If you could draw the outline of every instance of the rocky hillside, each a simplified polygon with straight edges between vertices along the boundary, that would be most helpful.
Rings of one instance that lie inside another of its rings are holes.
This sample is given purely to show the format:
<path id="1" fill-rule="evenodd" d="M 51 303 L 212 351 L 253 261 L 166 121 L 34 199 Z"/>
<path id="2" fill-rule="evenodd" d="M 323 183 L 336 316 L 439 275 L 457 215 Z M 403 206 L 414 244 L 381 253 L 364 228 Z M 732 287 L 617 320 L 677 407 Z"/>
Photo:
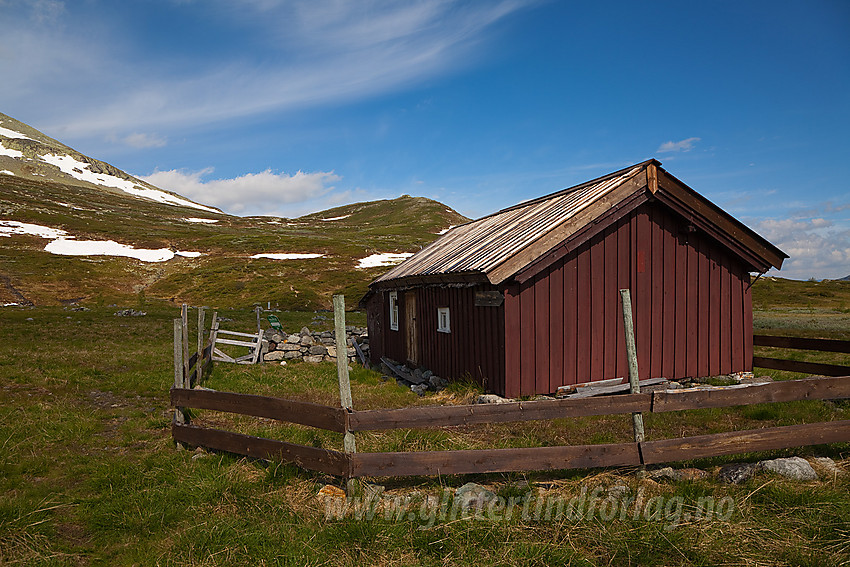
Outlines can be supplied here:
<path id="1" fill-rule="evenodd" d="M 151 186 L 106 163 L 88 157 L 0 113 L 0 305 L 15 303 L 53 304 L 74 302 L 123 303 L 151 297 L 215 306 L 233 306 L 268 302 L 290 310 L 328 308 L 332 293 L 344 292 L 350 305 L 365 292 L 367 284 L 390 265 L 433 240 L 443 229 L 469 220 L 437 201 L 405 195 L 397 199 L 353 204 L 294 219 L 271 217 L 236 217 Z"/>

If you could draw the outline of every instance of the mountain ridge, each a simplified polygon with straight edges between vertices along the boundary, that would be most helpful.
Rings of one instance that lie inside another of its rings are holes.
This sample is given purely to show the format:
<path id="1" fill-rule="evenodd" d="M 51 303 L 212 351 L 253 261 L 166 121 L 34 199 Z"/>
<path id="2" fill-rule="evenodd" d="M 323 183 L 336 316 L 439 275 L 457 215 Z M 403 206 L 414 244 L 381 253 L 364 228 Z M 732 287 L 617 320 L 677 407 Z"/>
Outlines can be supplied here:
<path id="1" fill-rule="evenodd" d="M 443 204 L 423 197 L 402 196 L 398 198 L 349 204 L 292 219 L 280 217 L 238 217 L 210 208 L 146 198 L 59 173 L 42 159 L 45 147 L 102 172 L 154 191 L 162 190 L 128 175 L 116 167 L 84 155 L 0 113 L 0 152 L 20 152 L 21 156 L 0 155 L 0 172 L 15 168 L 24 174 L 0 173 L 0 306 L 9 303 L 58 304 L 76 301 L 123 303 L 144 297 L 211 305 L 232 306 L 262 302 L 292 309 L 329 308 L 332 293 L 345 293 L 350 304 L 365 293 L 368 283 L 388 266 L 359 267 L 363 259 L 377 254 L 414 252 L 434 239 L 448 227 L 469 220 Z M 111 241 L 108 249 L 134 254 L 156 252 L 156 262 L 94 253 Z M 68 253 L 86 253 L 75 257 L 49 252 L 48 247 Z M 5 132 L 29 137 L 11 139 Z M 37 174 L 27 174 L 26 166 Z M 30 227 L 43 227 L 40 233 Z"/>

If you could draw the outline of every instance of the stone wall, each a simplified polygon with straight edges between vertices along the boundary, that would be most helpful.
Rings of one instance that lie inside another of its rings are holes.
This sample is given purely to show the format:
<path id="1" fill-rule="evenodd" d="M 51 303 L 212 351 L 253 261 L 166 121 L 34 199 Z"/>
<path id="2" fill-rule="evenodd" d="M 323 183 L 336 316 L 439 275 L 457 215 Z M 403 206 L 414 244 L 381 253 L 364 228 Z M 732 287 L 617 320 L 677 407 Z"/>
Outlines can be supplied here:
<path id="1" fill-rule="evenodd" d="M 298 334 L 291 334 L 271 328 L 265 331 L 264 336 L 263 360 L 267 362 L 278 361 L 300 361 L 316 363 L 324 361 L 336 361 L 337 351 L 334 331 L 312 332 L 305 326 Z M 361 349 L 368 357 L 369 347 L 367 330 L 360 327 L 346 326 L 346 355 L 351 363 L 359 363 L 359 359 L 352 344 L 352 340 L 356 340 Z"/>

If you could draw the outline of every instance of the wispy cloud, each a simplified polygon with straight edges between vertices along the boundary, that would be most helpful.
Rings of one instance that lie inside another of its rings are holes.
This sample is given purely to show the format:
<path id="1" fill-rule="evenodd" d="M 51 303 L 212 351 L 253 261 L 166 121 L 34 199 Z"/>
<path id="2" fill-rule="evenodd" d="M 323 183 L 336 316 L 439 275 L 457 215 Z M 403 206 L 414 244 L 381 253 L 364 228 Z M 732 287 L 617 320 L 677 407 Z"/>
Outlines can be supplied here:
<path id="1" fill-rule="evenodd" d="M 189 49 L 178 54 L 148 49 L 147 38 L 123 33 L 124 28 L 99 22 L 82 35 L 74 24 L 88 23 L 77 20 L 54 26 L 21 25 L 13 17 L 0 27 L 0 72 L 5 84 L 0 95 L 0 107 L 60 108 L 51 116 L 40 111 L 45 129 L 67 137 L 110 136 L 125 140 L 136 132 L 185 128 L 238 118 L 332 103 L 339 103 L 399 90 L 428 78 L 468 64 L 479 52 L 491 26 L 531 2 L 520 0 L 469 3 L 444 0 L 413 2 L 320 0 L 302 3 L 267 0 L 219 1 L 204 3 L 179 3 L 179 9 L 203 11 L 205 20 L 214 20 L 219 29 L 235 35 L 215 46 L 222 52 L 216 58 Z M 45 1 L 40 13 L 54 14 L 61 3 Z M 68 18 L 83 18 L 74 11 Z M 11 2 L 22 12 L 21 2 Z M 87 15 L 97 14 L 96 5 Z"/>
<path id="2" fill-rule="evenodd" d="M 687 152 L 693 149 L 694 145 L 702 139 L 698 137 L 692 137 L 678 141 L 668 141 L 661 144 L 655 152 L 661 153 L 682 152 Z"/>
<path id="3" fill-rule="evenodd" d="M 330 195 L 334 188 L 333 184 L 342 178 L 332 172 L 305 173 L 300 171 L 292 175 L 274 172 L 270 170 L 242 175 L 234 178 L 207 179 L 213 172 L 213 168 L 190 172 L 177 170 L 159 171 L 147 176 L 137 177 L 162 189 L 174 192 L 200 203 L 211 205 L 231 214 L 246 215 L 298 216 L 308 206 L 289 207 L 285 205 L 303 204 L 325 197 L 327 201 L 335 201 Z"/>
<path id="4" fill-rule="evenodd" d="M 167 139 L 152 134 L 136 132 L 120 138 L 114 137 L 115 136 L 110 137 L 111 141 L 123 143 L 131 147 L 141 149 L 145 148 L 164 147 L 167 143 Z"/>

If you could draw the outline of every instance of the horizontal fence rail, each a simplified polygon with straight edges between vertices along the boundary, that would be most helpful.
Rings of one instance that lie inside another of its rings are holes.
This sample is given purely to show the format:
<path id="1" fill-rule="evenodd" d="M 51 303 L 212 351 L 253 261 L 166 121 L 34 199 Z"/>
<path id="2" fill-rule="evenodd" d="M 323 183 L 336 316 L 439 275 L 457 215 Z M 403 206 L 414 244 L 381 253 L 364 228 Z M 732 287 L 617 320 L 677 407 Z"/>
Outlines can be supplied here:
<path id="1" fill-rule="evenodd" d="M 522 471 L 645 465 L 817 444 L 850 441 L 850 420 L 759 429 L 636 443 L 446 451 L 346 453 L 183 424 L 175 423 L 172 430 L 175 441 L 254 457 L 292 462 L 304 468 L 349 478 Z M 615 395 L 597 398 L 535 401 L 488 405 L 417 407 L 383 410 L 349 411 L 312 403 L 261 396 L 204 390 L 172 389 L 172 405 L 214 410 L 274 419 L 340 432 L 438 427 L 602 415 L 629 414 L 633 412 L 664 412 L 803 400 L 850 398 L 850 376 L 827 378 L 812 378 L 738 387 Z"/>
<path id="2" fill-rule="evenodd" d="M 179 406 L 220 411 L 256 417 L 261 417 L 299 424 L 342 433 L 346 431 L 345 410 L 314 403 L 272 397 L 207 390 L 175 389 L 171 389 L 171 402 L 173 406 Z"/>
<path id="3" fill-rule="evenodd" d="M 753 335 L 753 346 L 761 346 L 825 352 L 833 352 L 850 354 L 850 341 L 846 340 L 825 339 L 764 335 Z M 843 376 L 850 375 L 850 366 L 811 362 L 765 357 L 753 356 L 753 366 L 770 369 L 822 375 L 827 376 Z"/>

